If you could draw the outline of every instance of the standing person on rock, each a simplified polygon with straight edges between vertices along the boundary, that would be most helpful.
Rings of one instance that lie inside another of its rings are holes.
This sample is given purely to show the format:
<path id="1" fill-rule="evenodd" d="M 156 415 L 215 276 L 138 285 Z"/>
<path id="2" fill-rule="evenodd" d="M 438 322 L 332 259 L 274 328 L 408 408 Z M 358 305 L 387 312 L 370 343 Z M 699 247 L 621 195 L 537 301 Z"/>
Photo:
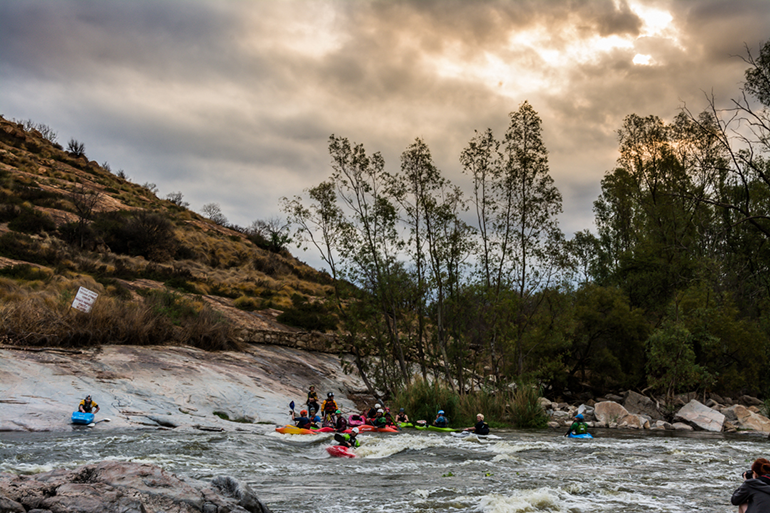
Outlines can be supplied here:
<path id="1" fill-rule="evenodd" d="M 764 458 L 759 458 L 751 465 L 751 470 L 743 474 L 744 481 L 738 489 L 733 494 L 731 498 L 731 503 L 736 506 L 739 506 L 739 513 L 770 513 L 770 461 Z"/>
<path id="2" fill-rule="evenodd" d="M 316 391 L 314 385 L 310 385 L 309 390 L 307 394 L 307 400 L 306 404 L 310 413 L 310 417 L 313 417 L 315 413 L 320 410 L 318 400 L 318 396 Z"/>
<path id="3" fill-rule="evenodd" d="M 92 400 L 91 395 L 87 395 L 84 400 L 81 401 L 77 410 L 83 413 L 92 413 L 95 415 L 100 409 L 97 403 Z"/>

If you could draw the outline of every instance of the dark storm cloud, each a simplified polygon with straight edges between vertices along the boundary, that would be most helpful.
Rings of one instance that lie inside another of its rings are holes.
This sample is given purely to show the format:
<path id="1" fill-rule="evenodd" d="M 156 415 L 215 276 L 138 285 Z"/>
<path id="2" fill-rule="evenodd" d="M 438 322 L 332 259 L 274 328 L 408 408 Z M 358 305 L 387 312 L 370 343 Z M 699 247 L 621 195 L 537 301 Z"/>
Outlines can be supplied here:
<path id="1" fill-rule="evenodd" d="M 627 114 L 656 115 L 670 120 L 684 101 L 696 111 L 703 106 L 705 90 L 725 99 L 738 91 L 745 65 L 739 58 L 745 42 L 754 50 L 767 36 L 770 16 L 764 0 L 596 1 L 570 0 L 465 1 L 457 0 L 288 2 L 236 1 L 0 0 L 0 80 L 3 85 L 0 109 L 7 117 L 32 118 L 85 142 L 89 156 L 123 169 L 138 182 L 156 182 L 164 194 L 181 189 L 194 208 L 217 201 L 231 221 L 241 224 L 278 214 L 278 197 L 294 195 L 326 178 L 330 170 L 327 148 L 329 134 L 347 137 L 385 155 L 387 169 L 397 170 L 401 152 L 417 137 L 425 138 L 438 165 L 453 182 L 468 186 L 457 158 L 476 130 L 490 127 L 502 138 L 510 112 L 527 99 L 540 114 L 553 175 L 566 203 L 562 226 L 569 233 L 592 225 L 591 205 L 603 174 L 613 167 L 617 154 L 616 132 Z M 671 13 L 670 27 L 650 32 L 649 8 Z M 650 61 L 648 66 L 633 64 L 637 54 Z"/>

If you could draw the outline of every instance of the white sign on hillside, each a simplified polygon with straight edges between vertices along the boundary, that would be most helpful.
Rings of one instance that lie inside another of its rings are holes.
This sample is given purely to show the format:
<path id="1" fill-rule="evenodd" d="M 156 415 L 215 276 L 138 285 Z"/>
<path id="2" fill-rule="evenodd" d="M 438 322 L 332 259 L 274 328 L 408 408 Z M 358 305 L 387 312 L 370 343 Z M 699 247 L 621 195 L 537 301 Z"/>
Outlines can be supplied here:
<path id="1" fill-rule="evenodd" d="M 98 294 L 83 287 L 80 287 L 74 300 L 72 304 L 72 307 L 86 313 L 89 313 L 96 301 Z"/>

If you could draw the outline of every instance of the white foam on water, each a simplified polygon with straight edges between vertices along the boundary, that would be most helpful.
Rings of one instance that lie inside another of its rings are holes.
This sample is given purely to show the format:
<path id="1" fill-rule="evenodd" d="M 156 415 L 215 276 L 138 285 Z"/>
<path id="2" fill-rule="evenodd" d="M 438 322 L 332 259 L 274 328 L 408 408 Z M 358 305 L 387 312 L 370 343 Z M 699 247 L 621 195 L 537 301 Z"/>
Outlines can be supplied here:
<path id="1" fill-rule="evenodd" d="M 557 493 L 550 489 L 546 488 L 522 491 L 510 495 L 494 494 L 486 495 L 478 498 L 478 508 L 476 511 L 483 513 L 521 513 L 538 511 L 555 512 L 565 511 Z"/>
<path id="2" fill-rule="evenodd" d="M 375 459 L 386 458 L 403 451 L 408 450 L 422 450 L 446 446 L 447 442 L 446 438 L 430 436 L 417 436 L 406 434 L 402 434 L 395 436 L 379 436 L 359 435 L 361 446 L 355 450 L 358 457 Z"/>

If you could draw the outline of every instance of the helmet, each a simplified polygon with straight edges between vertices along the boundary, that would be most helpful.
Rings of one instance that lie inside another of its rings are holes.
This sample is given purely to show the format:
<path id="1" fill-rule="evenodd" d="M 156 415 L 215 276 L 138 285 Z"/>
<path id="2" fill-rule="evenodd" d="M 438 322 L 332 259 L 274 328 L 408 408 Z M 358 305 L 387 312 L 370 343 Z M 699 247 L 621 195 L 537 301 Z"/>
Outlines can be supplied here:
<path id="1" fill-rule="evenodd" d="M 582 420 L 584 420 L 584 416 L 581 414 L 579 414 L 575 416 L 575 419 Z"/>
<path id="2" fill-rule="evenodd" d="M 377 405 L 376 403 L 374 407 L 377 409 L 381 408 L 381 405 L 378 403 Z"/>
<path id="3" fill-rule="evenodd" d="M 341 414 L 342 413 L 341 410 L 337 409 L 335 413 L 337 414 Z"/>
<path id="4" fill-rule="evenodd" d="M 307 415 L 308 414 L 307 410 L 302 410 L 300 413 L 303 417 Z"/>
<path id="5" fill-rule="evenodd" d="M 381 408 L 377 410 L 377 413 L 384 413 L 383 408 L 382 410 Z"/>
<path id="6" fill-rule="evenodd" d="M 315 387 L 315 385 L 309 385 L 310 390 L 311 389 L 314 389 Z"/>
<path id="7" fill-rule="evenodd" d="M 329 392 L 327 395 L 327 397 L 334 397 L 334 393 L 333 392 Z"/>
<path id="8" fill-rule="evenodd" d="M 91 401 L 91 395 L 87 395 L 85 398 L 86 401 Z"/>
<path id="9" fill-rule="evenodd" d="M 399 412 L 403 412 L 406 410 L 404 408 L 400 408 L 399 411 Z"/>
<path id="10" fill-rule="evenodd" d="M 438 413 L 439 415 L 443 415 L 444 413 L 444 411 L 443 410 L 439 410 Z"/>
<path id="11" fill-rule="evenodd" d="M 358 427 L 354 427 L 353 429 L 352 427 L 352 433 L 358 434 L 359 433 L 359 429 Z"/>

